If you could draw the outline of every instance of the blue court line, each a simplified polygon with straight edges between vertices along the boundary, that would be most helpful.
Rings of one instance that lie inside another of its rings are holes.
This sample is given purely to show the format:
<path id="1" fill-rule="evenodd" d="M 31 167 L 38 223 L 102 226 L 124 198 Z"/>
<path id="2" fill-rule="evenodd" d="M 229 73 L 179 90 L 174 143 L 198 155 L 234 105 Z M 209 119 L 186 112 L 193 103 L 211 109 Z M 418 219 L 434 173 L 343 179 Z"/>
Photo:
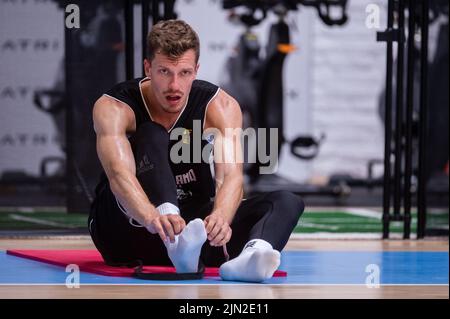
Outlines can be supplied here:
<path id="1" fill-rule="evenodd" d="M 366 284 L 366 280 L 369 275 L 376 275 L 379 268 L 380 284 L 449 284 L 449 257 L 448 252 L 357 252 L 338 251 L 284 251 L 282 255 L 280 269 L 288 272 L 288 277 L 273 278 L 263 283 L 272 284 Z M 65 284 L 67 276 L 71 273 L 66 273 L 64 268 L 9 255 L 4 251 L 0 251 L 0 284 Z M 80 272 L 80 284 L 233 284 L 238 282 L 221 281 L 220 277 L 209 277 L 202 280 L 182 281 L 148 281 L 132 278 L 104 276 Z"/>

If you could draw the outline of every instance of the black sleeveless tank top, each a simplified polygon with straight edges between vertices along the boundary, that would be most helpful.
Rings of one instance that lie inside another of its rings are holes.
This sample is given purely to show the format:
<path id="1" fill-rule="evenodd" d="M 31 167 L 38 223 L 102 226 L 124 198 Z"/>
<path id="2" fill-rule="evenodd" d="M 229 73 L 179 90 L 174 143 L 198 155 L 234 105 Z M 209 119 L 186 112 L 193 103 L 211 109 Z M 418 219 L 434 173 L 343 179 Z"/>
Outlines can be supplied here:
<path id="1" fill-rule="evenodd" d="M 188 99 L 187 103 L 174 125 L 170 130 L 171 138 L 169 145 L 169 153 L 171 150 L 181 156 L 181 148 L 184 152 L 189 146 L 189 152 L 183 154 L 189 154 L 188 160 L 175 163 L 170 159 L 170 165 L 177 187 L 177 196 L 179 201 L 183 201 L 196 198 L 203 199 L 213 199 L 215 195 L 215 185 L 213 177 L 212 150 L 212 136 L 202 138 L 206 110 L 209 104 L 219 91 L 219 87 L 206 81 L 200 80 L 194 80 Z M 145 103 L 141 90 L 141 83 L 148 78 L 138 78 L 133 80 L 120 83 L 116 85 L 104 94 L 129 105 L 135 114 L 136 124 L 136 128 L 148 121 L 152 121 L 149 111 Z M 200 138 L 202 143 L 194 142 L 195 138 Z M 132 135 L 127 137 L 132 139 Z M 196 147 L 193 146 L 197 143 Z"/>

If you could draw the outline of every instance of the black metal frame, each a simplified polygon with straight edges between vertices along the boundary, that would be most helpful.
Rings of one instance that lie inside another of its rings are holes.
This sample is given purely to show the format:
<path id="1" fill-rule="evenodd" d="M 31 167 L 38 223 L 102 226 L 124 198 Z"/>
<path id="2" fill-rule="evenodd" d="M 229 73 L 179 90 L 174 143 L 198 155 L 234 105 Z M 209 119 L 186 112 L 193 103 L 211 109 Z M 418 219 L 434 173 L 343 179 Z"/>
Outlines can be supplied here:
<path id="1" fill-rule="evenodd" d="M 125 0 L 125 8 L 124 12 L 125 24 L 125 50 L 126 72 L 126 76 L 127 80 L 135 78 L 134 67 L 134 26 L 134 4 L 140 4 L 141 8 L 141 20 L 142 26 L 141 28 L 142 60 L 147 56 L 146 38 L 149 30 L 149 23 L 148 19 L 151 14 L 152 18 L 152 23 L 154 24 L 161 20 L 176 18 L 176 14 L 174 11 L 174 6 L 175 0 Z M 163 7 L 163 12 L 160 12 L 161 4 Z M 143 69 L 143 74 L 145 73 Z"/>
<path id="2" fill-rule="evenodd" d="M 427 201 L 426 192 L 426 146 L 427 124 L 428 82 L 428 45 L 429 5 L 428 0 L 422 0 L 421 41 L 421 74 L 420 97 L 420 113 L 419 115 L 422 123 L 419 129 L 419 165 L 418 188 L 418 216 L 417 237 L 422 239 L 425 235 Z"/>
<path id="3" fill-rule="evenodd" d="M 125 46 L 126 78 L 128 80 L 134 79 L 134 26 L 134 0 L 125 0 L 125 8 L 124 12 L 125 18 L 124 16 L 125 22 Z"/>
<path id="4" fill-rule="evenodd" d="M 419 150 L 419 164 L 417 202 L 418 214 L 417 239 L 423 238 L 425 234 L 426 216 L 425 165 L 426 143 L 426 126 L 428 74 L 428 24 L 429 5 L 427 0 L 388 0 L 388 22 L 386 31 L 377 33 L 377 41 L 387 42 L 385 130 L 384 186 L 383 197 L 383 239 L 389 238 L 389 227 L 391 221 L 404 221 L 403 239 L 409 239 L 411 231 L 411 207 L 413 192 L 411 188 L 412 168 L 412 126 L 413 118 L 414 66 L 415 56 L 414 37 L 417 24 L 416 19 L 417 12 L 421 12 L 420 17 L 421 42 L 420 55 L 420 65 L 421 81 L 420 85 Z M 392 123 L 393 91 L 392 87 L 394 75 L 393 70 L 393 45 L 396 41 L 398 48 L 396 56 L 397 62 L 395 102 L 396 114 L 395 123 Z M 406 106 L 404 99 L 404 46 L 407 42 L 406 96 Z M 405 26 L 405 11 L 407 7 L 408 13 L 408 27 Z M 398 24 L 394 27 L 394 15 L 398 16 Z M 391 161 L 394 157 L 394 171 L 392 172 Z M 393 133 L 395 134 L 393 144 L 392 137 Z M 393 185 L 393 196 L 390 195 Z M 403 207 L 403 214 L 400 213 Z"/>

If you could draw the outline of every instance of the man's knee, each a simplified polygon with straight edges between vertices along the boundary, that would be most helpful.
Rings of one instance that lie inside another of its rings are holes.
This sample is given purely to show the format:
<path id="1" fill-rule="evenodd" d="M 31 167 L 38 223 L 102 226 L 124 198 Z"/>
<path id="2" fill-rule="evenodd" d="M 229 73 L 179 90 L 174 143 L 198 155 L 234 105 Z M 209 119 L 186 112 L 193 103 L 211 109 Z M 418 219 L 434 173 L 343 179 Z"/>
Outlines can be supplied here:
<path id="1" fill-rule="evenodd" d="M 288 215 L 285 217 L 292 218 L 296 223 L 304 211 L 305 205 L 302 199 L 297 195 L 288 191 L 283 190 L 279 191 L 271 192 L 269 196 L 275 207 L 280 205 L 282 213 Z"/>

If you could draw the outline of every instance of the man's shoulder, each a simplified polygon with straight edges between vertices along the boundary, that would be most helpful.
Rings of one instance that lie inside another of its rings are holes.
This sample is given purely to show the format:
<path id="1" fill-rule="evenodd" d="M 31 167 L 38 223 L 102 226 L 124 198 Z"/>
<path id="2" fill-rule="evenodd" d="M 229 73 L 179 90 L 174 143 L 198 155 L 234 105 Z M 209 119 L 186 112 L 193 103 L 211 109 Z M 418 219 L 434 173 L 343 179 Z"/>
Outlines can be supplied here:
<path id="1" fill-rule="evenodd" d="M 227 104 L 231 103 L 237 105 L 239 105 L 235 98 L 228 93 L 217 85 L 211 82 L 205 80 L 197 79 L 193 83 L 191 92 L 195 92 L 199 91 L 202 92 L 206 92 L 210 94 L 212 98 L 210 102 L 219 102 L 220 104 L 224 103 Z"/>
<path id="2" fill-rule="evenodd" d="M 239 103 L 231 96 L 221 88 L 211 101 L 209 106 L 207 110 L 206 117 L 207 126 L 217 127 L 226 126 L 226 123 L 234 122 L 236 118 L 238 122 L 240 121 L 242 116 L 242 112 Z"/>
<path id="3" fill-rule="evenodd" d="M 115 84 L 110 90 L 106 91 L 103 95 L 111 98 L 117 101 L 128 105 L 132 109 L 134 113 L 138 112 L 139 113 L 144 106 L 143 104 L 143 100 L 140 89 L 140 83 L 145 78 L 136 78 L 134 79 L 125 81 Z"/>
<path id="4" fill-rule="evenodd" d="M 142 76 L 141 78 L 137 78 L 120 82 L 116 84 L 107 91 L 103 93 L 114 96 L 117 94 L 121 94 L 129 92 L 130 93 L 134 93 L 139 92 L 139 83 L 143 80 Z"/>
<path id="5" fill-rule="evenodd" d="M 219 88 L 217 85 L 205 80 L 197 79 L 193 81 L 192 85 L 192 89 L 194 92 L 198 91 L 202 92 L 204 91 L 208 92 L 212 92 L 216 93 Z"/>

